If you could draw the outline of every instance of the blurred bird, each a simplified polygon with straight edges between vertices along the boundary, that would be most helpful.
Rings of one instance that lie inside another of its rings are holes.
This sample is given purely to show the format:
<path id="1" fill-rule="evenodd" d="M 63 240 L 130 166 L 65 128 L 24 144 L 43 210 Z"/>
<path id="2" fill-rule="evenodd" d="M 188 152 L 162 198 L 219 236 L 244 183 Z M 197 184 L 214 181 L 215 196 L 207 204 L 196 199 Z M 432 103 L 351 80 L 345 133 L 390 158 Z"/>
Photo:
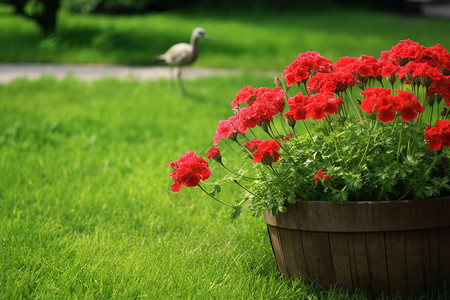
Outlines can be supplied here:
<path id="1" fill-rule="evenodd" d="M 193 30 L 191 37 L 190 44 L 184 43 L 178 43 L 169 48 L 164 54 L 154 57 L 153 61 L 157 61 L 164 60 L 171 68 L 174 67 L 176 68 L 176 76 L 181 90 L 184 95 L 184 89 L 181 77 L 181 67 L 192 64 L 198 56 L 199 49 L 198 46 L 198 38 L 204 38 L 210 40 L 212 40 L 206 33 L 203 28 L 198 27 Z"/>

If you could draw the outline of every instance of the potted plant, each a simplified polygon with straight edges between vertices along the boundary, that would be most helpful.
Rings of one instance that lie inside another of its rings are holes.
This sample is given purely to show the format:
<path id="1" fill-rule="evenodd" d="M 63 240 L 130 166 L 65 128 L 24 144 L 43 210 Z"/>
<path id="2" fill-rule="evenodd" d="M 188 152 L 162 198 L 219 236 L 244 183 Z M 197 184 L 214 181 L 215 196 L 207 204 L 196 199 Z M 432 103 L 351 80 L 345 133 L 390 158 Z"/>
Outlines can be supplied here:
<path id="1" fill-rule="evenodd" d="M 388 51 L 383 51 L 378 59 L 370 56 L 342 57 L 334 63 L 313 51 L 302 53 L 283 71 L 282 79 L 275 78 L 275 88 L 244 86 L 231 103 L 233 114 L 226 120 L 220 121 L 213 139 L 215 143 L 232 143 L 242 150 L 243 161 L 237 166 L 229 166 L 219 147 L 211 147 L 206 158 L 215 161 L 230 173 L 220 180 L 206 181 L 212 174 L 207 161 L 192 151 L 171 162 L 172 192 L 179 192 L 182 186 L 198 187 L 215 200 L 231 207 L 233 217 L 238 217 L 245 202 L 256 217 L 264 213 L 276 261 L 281 273 L 288 276 L 300 275 L 323 286 L 338 284 L 352 291 L 358 287 L 368 290 L 374 295 L 397 292 L 403 295 L 417 295 L 433 287 L 442 287 L 450 282 L 450 163 L 448 159 L 450 140 L 450 53 L 440 45 L 426 47 L 410 40 L 403 40 Z M 235 184 L 243 190 L 242 198 L 231 205 L 217 198 L 220 184 L 225 182 Z"/>

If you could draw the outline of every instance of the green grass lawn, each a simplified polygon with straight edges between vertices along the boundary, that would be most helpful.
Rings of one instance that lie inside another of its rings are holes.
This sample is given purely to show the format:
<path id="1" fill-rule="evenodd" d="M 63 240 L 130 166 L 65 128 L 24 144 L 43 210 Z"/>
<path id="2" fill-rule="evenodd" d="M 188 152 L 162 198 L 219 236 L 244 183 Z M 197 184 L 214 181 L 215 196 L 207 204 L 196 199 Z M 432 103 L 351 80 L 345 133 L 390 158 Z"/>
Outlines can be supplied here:
<path id="1" fill-rule="evenodd" d="M 408 17 L 377 11 L 354 10 L 349 8 L 281 11 L 238 11 L 226 12 L 215 11 L 202 12 L 156 13 L 134 16 L 119 16 L 71 14 L 61 10 L 59 16 L 59 24 L 55 35 L 44 40 L 40 35 L 37 26 L 30 20 L 11 14 L 11 10 L 5 6 L 0 6 L 0 61 L 20 62 L 96 63 L 119 64 L 150 64 L 153 57 L 164 52 L 168 47 L 177 42 L 188 42 L 192 29 L 198 26 L 203 26 L 214 41 L 200 40 L 201 53 L 196 65 L 200 66 L 234 68 L 280 70 L 292 61 L 298 53 L 313 49 L 334 61 L 341 56 L 357 56 L 364 54 L 379 57 L 380 51 L 389 49 L 401 40 L 408 38 L 428 46 L 440 43 L 446 48 L 450 48 L 450 20 L 433 18 Z"/>
<path id="2" fill-rule="evenodd" d="M 61 81 L 46 78 L 31 82 L 20 80 L 0 87 L 0 166 L 2 173 L 0 184 L 0 237 L 1 253 L 0 298 L 34 297 L 143 298 L 270 298 L 332 294 L 336 291 L 315 291 L 298 280 L 288 281 L 279 278 L 264 223 L 261 219 L 245 216 L 236 221 L 231 220 L 229 210 L 199 195 L 194 203 L 188 198 L 170 200 L 167 194 L 169 179 L 165 164 L 188 150 L 202 151 L 209 145 L 218 120 L 227 116 L 234 86 L 239 86 L 243 78 L 214 78 L 198 80 L 188 85 L 192 97 L 183 98 L 165 82 L 148 82 L 105 80 L 90 84 L 71 78 Z M 254 78 L 253 83 L 269 84 L 266 79 Z"/>
<path id="3" fill-rule="evenodd" d="M 194 192 L 193 199 L 186 194 L 173 198 L 168 197 L 169 175 L 164 165 L 189 150 L 204 152 L 210 145 L 218 121 L 230 115 L 229 102 L 244 83 L 259 86 L 272 86 L 271 80 L 263 77 L 246 76 L 242 77 L 215 77 L 186 82 L 189 96 L 183 97 L 165 81 L 148 82 L 108 80 L 86 83 L 70 77 L 60 81 L 48 77 L 32 81 L 21 79 L 0 87 L 0 168 L 2 172 L 0 183 L 0 299 L 35 298 L 41 299 L 56 298 L 139 298 L 162 299 L 170 298 L 275 299 L 366 299 L 362 291 L 352 296 L 337 288 L 323 290 L 304 283 L 301 279 L 288 280 L 279 276 L 264 221 L 244 213 L 236 222 L 230 218 L 230 210 L 191 189 L 183 189 Z M 229 202 L 240 196 L 234 192 L 226 191 L 220 196 Z"/>

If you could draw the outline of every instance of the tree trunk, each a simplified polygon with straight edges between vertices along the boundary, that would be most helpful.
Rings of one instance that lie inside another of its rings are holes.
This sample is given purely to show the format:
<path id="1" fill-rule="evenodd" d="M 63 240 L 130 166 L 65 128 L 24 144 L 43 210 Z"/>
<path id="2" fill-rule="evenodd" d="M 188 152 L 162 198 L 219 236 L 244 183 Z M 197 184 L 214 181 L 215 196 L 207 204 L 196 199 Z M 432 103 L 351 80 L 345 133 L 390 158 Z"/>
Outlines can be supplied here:
<path id="1" fill-rule="evenodd" d="M 60 0 L 42 0 L 42 11 L 34 16 L 41 29 L 43 34 L 47 36 L 55 31 L 56 27 L 57 21 L 57 14 L 60 4 Z"/>

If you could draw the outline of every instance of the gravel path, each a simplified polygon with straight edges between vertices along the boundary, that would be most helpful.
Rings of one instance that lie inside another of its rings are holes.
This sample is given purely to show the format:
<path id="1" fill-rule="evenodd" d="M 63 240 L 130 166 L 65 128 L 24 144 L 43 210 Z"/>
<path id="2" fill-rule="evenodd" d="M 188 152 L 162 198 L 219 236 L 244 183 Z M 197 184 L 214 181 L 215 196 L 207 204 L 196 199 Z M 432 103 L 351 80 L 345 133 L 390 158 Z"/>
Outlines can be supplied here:
<path id="1" fill-rule="evenodd" d="M 7 83 L 17 78 L 24 78 L 35 79 L 45 75 L 54 76 L 59 79 L 66 77 L 68 75 L 73 75 L 81 79 L 88 81 L 106 77 L 126 78 L 131 77 L 141 80 L 169 79 L 169 67 L 163 66 L 122 66 L 98 65 L 42 64 L 30 64 L 0 63 L 0 83 Z M 217 69 L 194 67 L 187 67 L 183 69 L 183 79 L 192 79 L 204 76 L 221 75 L 238 75 L 242 73 L 239 70 Z"/>

